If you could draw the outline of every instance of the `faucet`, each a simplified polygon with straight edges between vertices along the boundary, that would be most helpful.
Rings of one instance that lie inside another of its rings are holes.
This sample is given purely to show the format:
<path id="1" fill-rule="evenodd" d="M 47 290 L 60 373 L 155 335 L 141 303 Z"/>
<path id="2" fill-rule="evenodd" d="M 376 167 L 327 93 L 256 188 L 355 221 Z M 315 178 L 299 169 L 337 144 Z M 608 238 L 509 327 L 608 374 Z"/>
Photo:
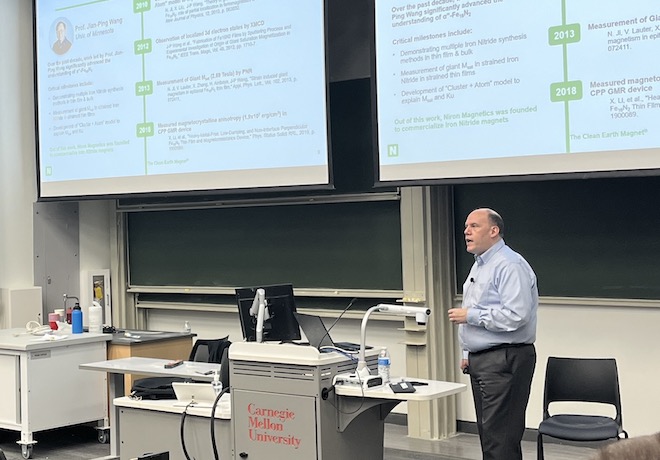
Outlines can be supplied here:
<path id="1" fill-rule="evenodd" d="M 67 319 L 67 309 L 66 304 L 68 299 L 75 299 L 75 306 L 79 306 L 79 301 L 78 297 L 72 296 L 70 296 L 65 293 L 63 295 L 63 303 L 65 315 L 64 321 L 68 323 Z"/>

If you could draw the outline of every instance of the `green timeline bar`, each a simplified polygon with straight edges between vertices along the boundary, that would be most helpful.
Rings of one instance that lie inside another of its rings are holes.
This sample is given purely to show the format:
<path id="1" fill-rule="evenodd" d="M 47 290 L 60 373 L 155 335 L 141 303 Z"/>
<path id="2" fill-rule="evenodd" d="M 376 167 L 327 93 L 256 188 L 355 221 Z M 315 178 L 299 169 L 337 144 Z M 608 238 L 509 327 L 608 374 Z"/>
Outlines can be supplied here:
<path id="1" fill-rule="evenodd" d="M 110 0 L 94 0 L 96 1 L 92 1 L 74 5 L 66 6 L 67 7 L 56 8 L 55 11 L 61 11 L 71 9 L 88 6 L 94 4 L 101 3 L 109 1 Z"/>

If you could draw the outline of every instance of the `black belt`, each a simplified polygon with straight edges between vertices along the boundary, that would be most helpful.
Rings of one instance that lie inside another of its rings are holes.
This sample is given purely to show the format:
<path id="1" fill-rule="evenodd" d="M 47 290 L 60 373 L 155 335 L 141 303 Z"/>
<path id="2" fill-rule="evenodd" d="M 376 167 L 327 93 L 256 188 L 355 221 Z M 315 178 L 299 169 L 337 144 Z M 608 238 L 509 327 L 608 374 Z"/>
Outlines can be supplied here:
<path id="1" fill-rule="evenodd" d="M 489 352 L 509 348 L 520 348 L 529 346 L 533 346 L 533 344 L 523 343 L 502 343 L 504 344 L 499 344 L 489 348 L 475 352 L 470 352 L 470 354 L 477 355 Z"/>

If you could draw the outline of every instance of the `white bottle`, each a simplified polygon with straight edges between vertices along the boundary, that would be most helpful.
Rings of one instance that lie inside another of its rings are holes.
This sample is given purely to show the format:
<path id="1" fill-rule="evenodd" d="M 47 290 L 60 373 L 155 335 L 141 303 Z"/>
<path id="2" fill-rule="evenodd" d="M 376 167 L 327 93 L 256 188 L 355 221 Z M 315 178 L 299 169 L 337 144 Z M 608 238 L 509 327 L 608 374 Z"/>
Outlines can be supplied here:
<path id="1" fill-rule="evenodd" d="M 391 362 L 389 353 L 386 347 L 382 347 L 378 357 L 378 375 L 381 376 L 383 384 L 390 382 L 390 368 Z"/>
<path id="2" fill-rule="evenodd" d="M 185 321 L 184 324 L 183 332 L 186 333 L 191 333 L 191 327 L 189 321 Z"/>
<path id="3" fill-rule="evenodd" d="M 220 374 L 219 370 L 214 370 L 213 375 L 213 377 L 212 386 L 216 395 L 217 396 L 222 390 L 222 383 L 220 380 Z"/>
<path id="4" fill-rule="evenodd" d="M 101 306 L 98 302 L 95 301 L 94 300 L 88 310 L 89 320 L 89 333 L 101 333 L 103 329 L 103 310 Z"/>

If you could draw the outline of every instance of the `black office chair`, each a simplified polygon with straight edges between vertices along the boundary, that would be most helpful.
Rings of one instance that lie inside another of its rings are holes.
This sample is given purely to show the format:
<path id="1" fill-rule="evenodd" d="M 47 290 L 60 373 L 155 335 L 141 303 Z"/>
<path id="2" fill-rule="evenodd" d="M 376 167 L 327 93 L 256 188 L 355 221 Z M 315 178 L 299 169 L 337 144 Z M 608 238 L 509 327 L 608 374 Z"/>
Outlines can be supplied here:
<path id="1" fill-rule="evenodd" d="M 227 337 L 219 339 L 197 339 L 194 344 L 190 354 L 189 361 L 199 362 L 216 363 L 220 364 L 221 363 L 223 351 L 231 344 Z"/>
<path id="2" fill-rule="evenodd" d="M 549 357 L 547 362 L 544 394 L 543 419 L 538 428 L 537 443 L 537 460 L 544 460 L 543 435 L 573 441 L 600 441 L 614 438 L 619 439 L 622 433 L 628 439 L 628 433 L 623 430 L 617 365 L 615 359 L 567 358 Z M 581 414 L 561 414 L 551 415 L 549 409 L 551 402 L 585 402 L 611 404 L 615 410 L 615 417 Z"/>
<path id="3" fill-rule="evenodd" d="M 229 348 L 230 347 L 226 347 L 222 353 L 220 375 L 220 379 L 222 384 L 222 388 L 230 391 L 230 383 L 229 360 L 228 356 Z"/>

